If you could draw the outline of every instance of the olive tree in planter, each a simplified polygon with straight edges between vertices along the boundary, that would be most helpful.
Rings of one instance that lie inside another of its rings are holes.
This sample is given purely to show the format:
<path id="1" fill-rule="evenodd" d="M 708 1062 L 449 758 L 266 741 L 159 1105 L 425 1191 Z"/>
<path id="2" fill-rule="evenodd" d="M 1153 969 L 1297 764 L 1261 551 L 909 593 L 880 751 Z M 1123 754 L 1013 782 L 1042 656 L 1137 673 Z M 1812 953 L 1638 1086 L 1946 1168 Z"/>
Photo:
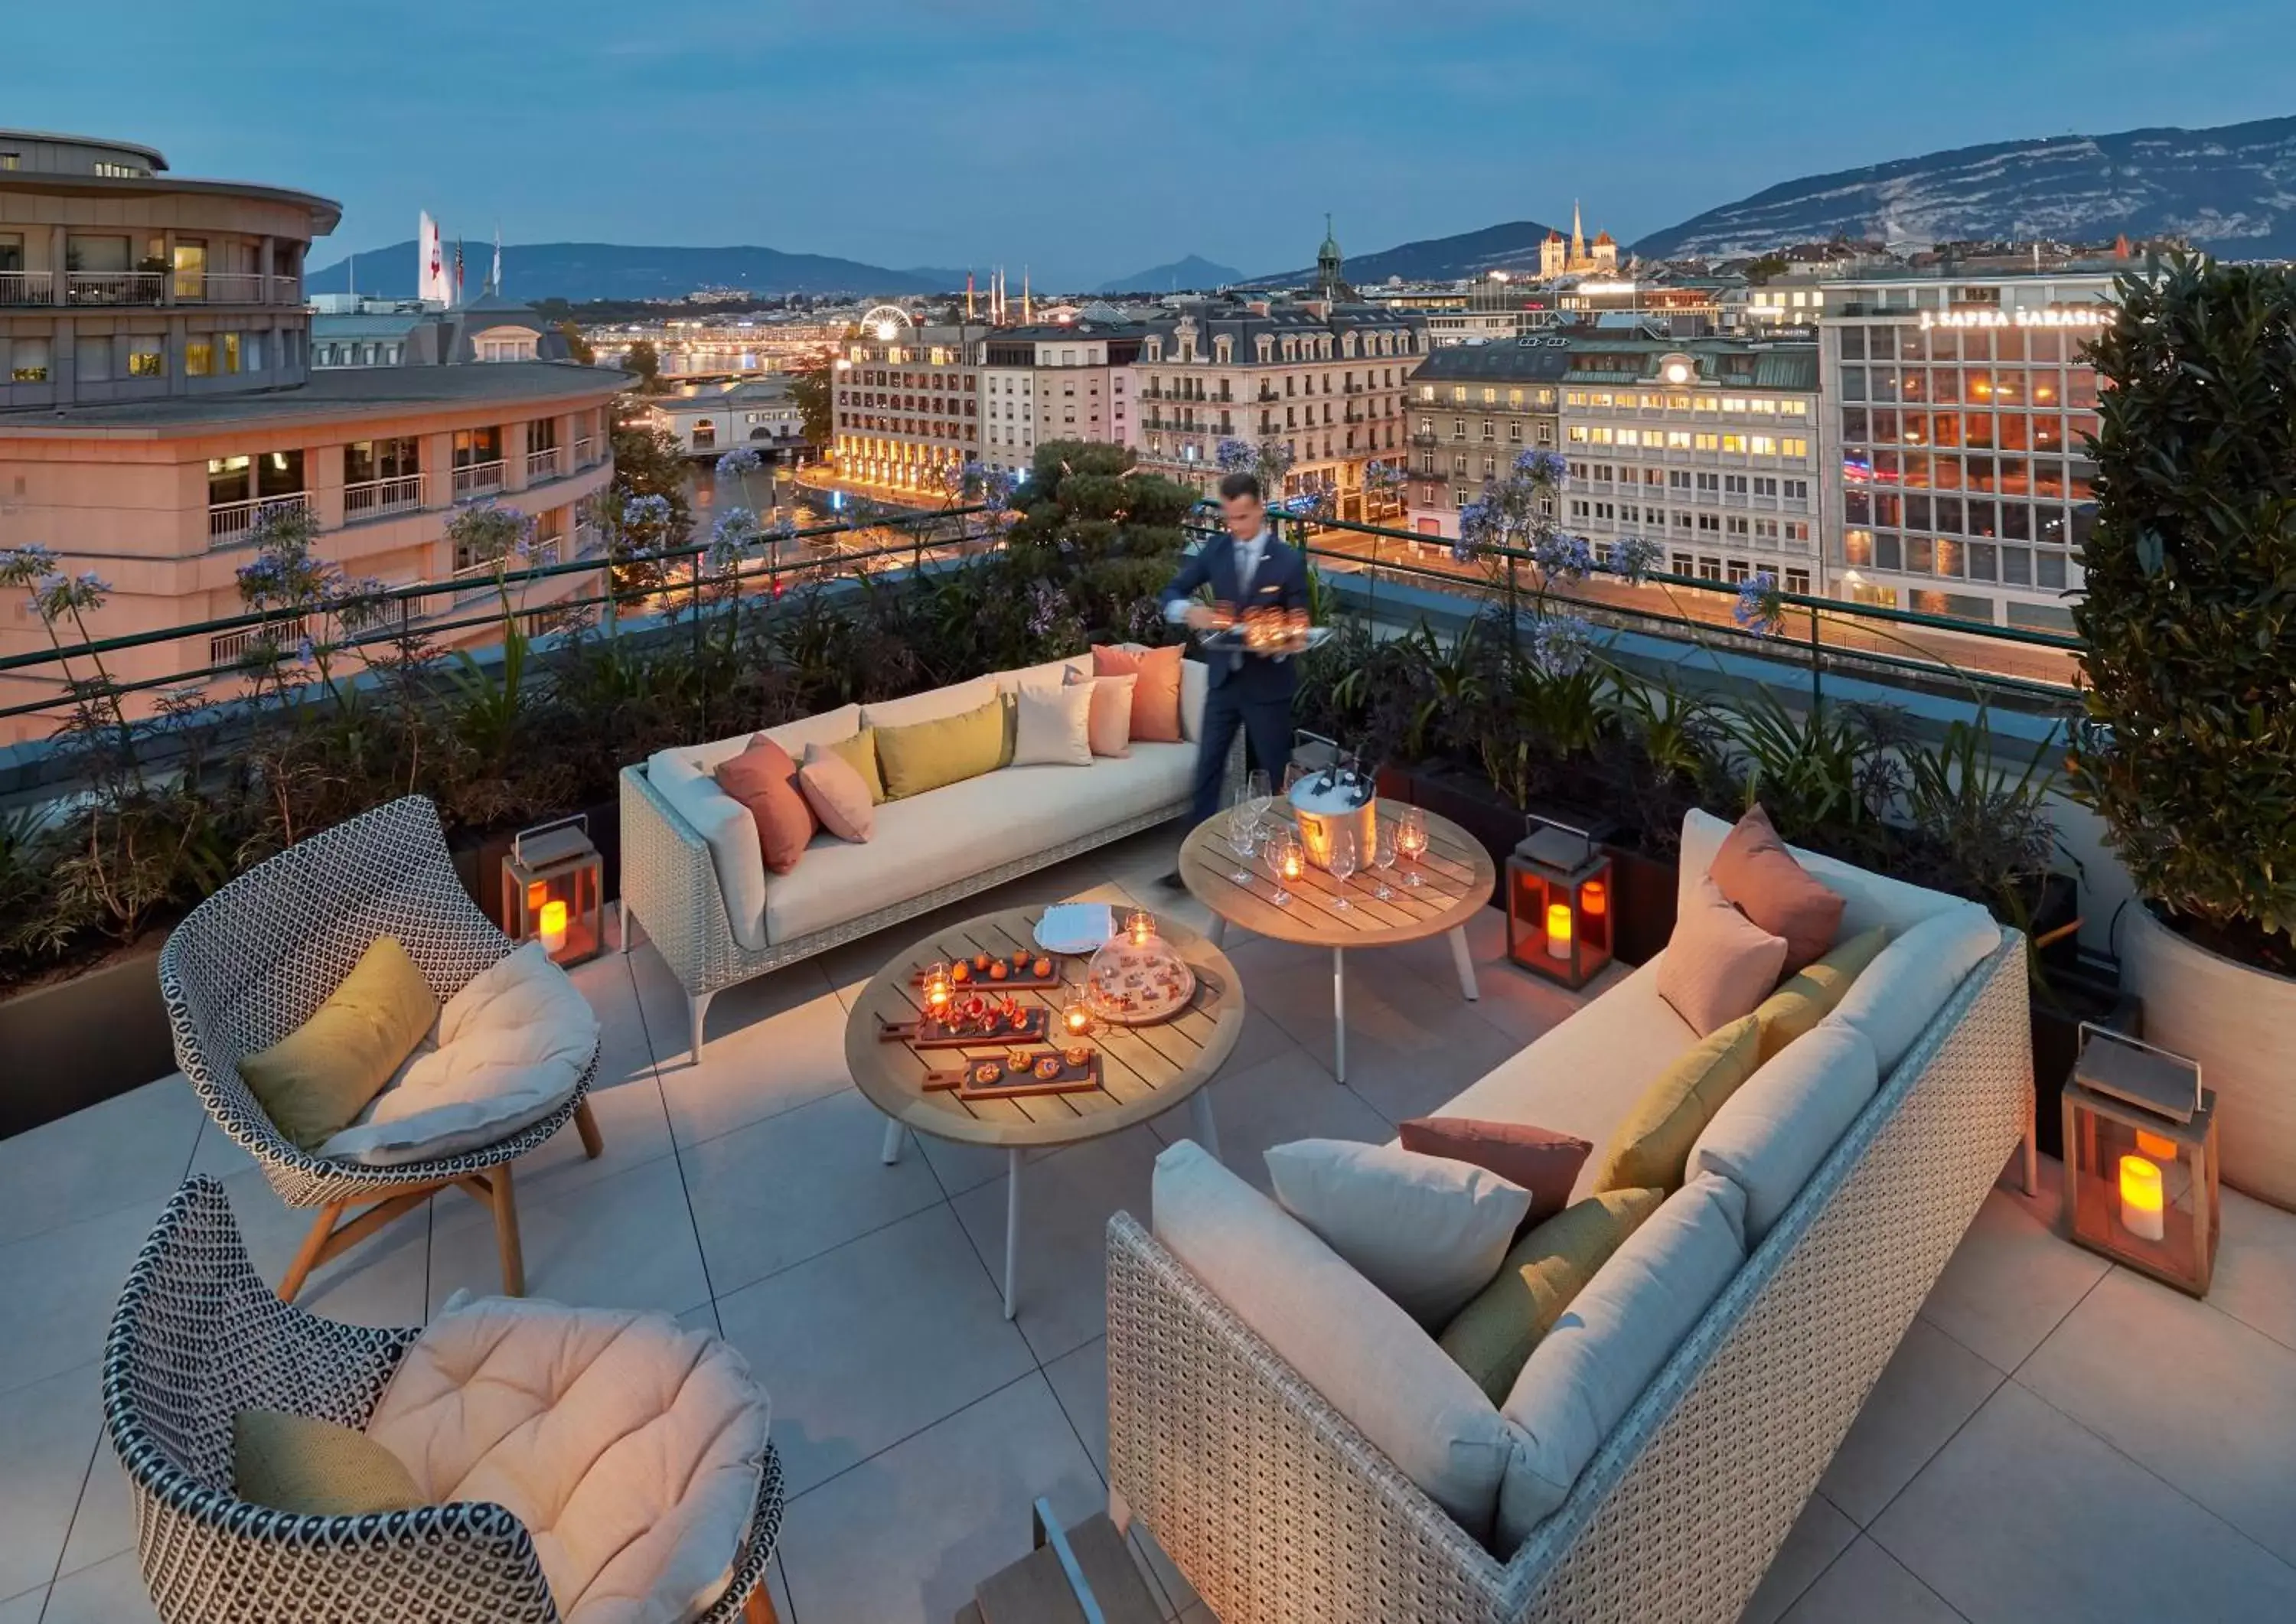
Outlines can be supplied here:
<path id="1" fill-rule="evenodd" d="M 2120 950 L 2132 989 L 2144 1000 L 2147 1038 L 2197 1058 L 2218 1096 L 2225 1180 L 2284 1206 L 2296 1207 L 2296 273 L 2181 258 L 2155 279 L 2123 278 L 2118 316 L 2095 346 L 2101 396 L 2096 522 L 2083 552 L 2087 595 L 2073 610 L 2087 651 L 2088 726 L 2070 764 L 2078 790 L 2101 816 L 2144 905 L 2129 911 Z"/>

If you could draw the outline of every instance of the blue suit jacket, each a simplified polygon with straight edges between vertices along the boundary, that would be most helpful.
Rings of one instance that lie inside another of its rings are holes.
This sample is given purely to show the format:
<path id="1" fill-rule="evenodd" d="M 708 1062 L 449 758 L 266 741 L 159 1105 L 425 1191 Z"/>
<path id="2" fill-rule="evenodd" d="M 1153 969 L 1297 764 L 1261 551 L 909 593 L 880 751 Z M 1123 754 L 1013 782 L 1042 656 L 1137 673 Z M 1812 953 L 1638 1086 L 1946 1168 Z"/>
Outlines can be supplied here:
<path id="1" fill-rule="evenodd" d="M 1234 605 L 1239 614 L 1245 609 L 1307 609 L 1308 603 L 1307 569 L 1302 554 L 1271 535 L 1263 550 L 1253 580 L 1248 603 L 1240 599 L 1235 543 L 1225 531 L 1186 557 L 1160 597 L 1165 606 L 1185 599 L 1208 584 L 1216 602 Z M 1255 696 L 1288 697 L 1298 685 L 1297 660 L 1215 650 L 1205 652 L 1209 681 L 1214 687 L 1236 680 Z"/>

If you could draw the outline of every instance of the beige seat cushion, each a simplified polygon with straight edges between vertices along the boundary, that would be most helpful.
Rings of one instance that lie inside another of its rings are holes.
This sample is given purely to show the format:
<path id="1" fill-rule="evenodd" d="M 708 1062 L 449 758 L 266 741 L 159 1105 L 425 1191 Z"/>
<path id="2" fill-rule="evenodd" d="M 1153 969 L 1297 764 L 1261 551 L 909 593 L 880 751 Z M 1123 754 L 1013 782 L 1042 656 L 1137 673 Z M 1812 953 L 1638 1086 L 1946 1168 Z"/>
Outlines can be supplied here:
<path id="1" fill-rule="evenodd" d="M 1890 1075 L 1969 972 L 2000 946 L 2001 929 L 1985 907 L 1958 900 L 1954 905 L 1914 925 L 1889 943 L 1842 995 L 1824 1021 L 1846 1023 L 1864 1032 L 1874 1045 L 1882 1077 Z"/>
<path id="2" fill-rule="evenodd" d="M 1442 1106 L 1439 1115 L 1532 1124 L 1583 1138 L 1596 1147 L 1572 1184 L 1573 1201 L 1593 1193 L 1603 1150 L 1650 1083 L 1699 1038 L 1680 1015 L 1658 994 L 1662 955 L 1640 967 Z"/>
<path id="3" fill-rule="evenodd" d="M 1046 766 L 1010 767 L 877 808 L 874 837 L 866 846 L 818 838 L 795 872 L 775 879 L 765 900 L 767 936 L 777 945 L 922 896 L 944 884 L 1093 833 L 1121 820 L 1186 800 L 1196 754 L 1190 745 L 1139 744 L 1125 758 L 1095 759 L 1088 768 Z"/>
<path id="4" fill-rule="evenodd" d="M 1845 940 L 1813 964 L 1786 980 L 1754 1010 L 1760 1030 L 1760 1059 L 1766 1062 L 1817 1024 L 1835 1007 L 1857 979 L 1885 947 L 1889 933 L 1886 927 L 1877 926 Z"/>
<path id="5" fill-rule="evenodd" d="M 1407 1314 L 1296 1220 L 1189 1140 L 1168 1147 L 1156 1161 L 1152 1193 L 1153 1233 L 1187 1269 L 1432 1500 L 1477 1538 L 1488 1538 L 1500 1480 L 1516 1440 L 1490 1401 Z"/>
<path id="6" fill-rule="evenodd" d="M 957 716 L 976 709 L 997 697 L 1001 690 L 997 676 L 989 675 L 898 699 L 873 702 L 862 709 L 860 725 L 874 729 L 913 726 Z"/>
<path id="7" fill-rule="evenodd" d="M 1496 1549 L 1504 1559 L 1536 1525 L 1562 1504 L 1578 1475 L 1744 1261 L 1742 1193 L 1718 1176 L 1704 1175 L 1671 1196 L 1619 1245 L 1530 1354 L 1501 1409 L 1521 1437 L 1500 1490 Z"/>
<path id="8" fill-rule="evenodd" d="M 1843 940 L 1879 925 L 1890 927 L 1893 937 L 1925 918 L 1950 907 L 1970 906 L 1962 899 L 1879 874 L 1789 845 L 1786 849 L 1806 872 L 1845 899 L 1835 939 Z M 1733 824 L 1694 808 L 1685 815 L 1681 841 L 1678 898 L 1685 901 L 1699 879 L 1705 877 Z"/>
<path id="9" fill-rule="evenodd" d="M 433 1321 L 404 1356 L 365 1429 L 406 1464 L 428 1500 L 500 1503 L 525 1523 L 562 1618 L 570 1624 L 675 1624 L 718 1595 L 744 1533 L 758 1486 L 767 1431 L 767 1403 L 738 1353 L 718 1337 L 682 1328 L 667 1316 L 618 1310 L 575 1309 L 541 1300 L 488 1298 L 450 1309 Z"/>
<path id="10" fill-rule="evenodd" d="M 1856 1028 L 1828 1021 L 1795 1041 L 1762 1066 L 1717 1110 L 1693 1147 L 1685 1167 L 1689 1178 L 1707 1171 L 1726 1177 L 1747 1194 L 1746 1234 L 1750 1248 L 1759 1244 L 1799 1195 L 1816 1169 L 1877 1091 L 1879 1072 L 1874 1046 Z"/>

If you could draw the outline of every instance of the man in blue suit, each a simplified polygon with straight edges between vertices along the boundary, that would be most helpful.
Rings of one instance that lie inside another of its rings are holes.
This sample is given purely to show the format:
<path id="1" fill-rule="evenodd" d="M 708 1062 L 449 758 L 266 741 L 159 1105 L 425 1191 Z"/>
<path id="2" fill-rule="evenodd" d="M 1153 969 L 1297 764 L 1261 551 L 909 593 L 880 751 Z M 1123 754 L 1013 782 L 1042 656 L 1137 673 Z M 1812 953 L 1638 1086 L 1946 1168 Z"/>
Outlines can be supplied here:
<path id="1" fill-rule="evenodd" d="M 1307 571 L 1302 554 L 1278 539 L 1268 521 L 1258 479 L 1239 472 L 1224 477 L 1218 489 L 1225 509 L 1226 534 L 1210 538 L 1186 558 L 1161 595 L 1167 619 L 1202 633 L 1216 626 L 1214 609 L 1192 600 L 1193 593 L 1209 585 L 1214 602 L 1231 608 L 1239 620 L 1246 610 L 1306 609 L 1308 600 Z M 1296 663 L 1287 658 L 1215 648 L 1205 652 L 1209 681 L 1193 790 L 1193 819 L 1200 824 L 1218 810 L 1224 767 L 1239 727 L 1245 733 L 1255 764 L 1279 779 L 1292 750 L 1293 696 L 1299 682 Z"/>

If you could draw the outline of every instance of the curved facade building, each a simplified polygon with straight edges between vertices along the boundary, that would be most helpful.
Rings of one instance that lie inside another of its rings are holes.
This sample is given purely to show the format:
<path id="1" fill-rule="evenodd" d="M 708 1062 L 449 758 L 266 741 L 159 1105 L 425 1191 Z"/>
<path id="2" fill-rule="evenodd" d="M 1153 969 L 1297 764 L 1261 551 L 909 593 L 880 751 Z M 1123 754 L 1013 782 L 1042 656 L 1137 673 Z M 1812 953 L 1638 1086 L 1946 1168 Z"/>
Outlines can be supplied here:
<path id="1" fill-rule="evenodd" d="M 301 270 L 312 239 L 333 229 L 340 210 L 324 197 L 262 185 L 177 178 L 157 151 L 130 144 L 0 130 L 0 549 L 37 544 L 111 584 L 111 599 L 88 628 L 98 638 L 152 631 L 244 613 L 236 582 L 259 516 L 275 504 L 302 504 L 317 517 L 323 554 L 350 573 L 398 585 L 452 581 L 473 562 L 455 559 L 446 525 L 458 504 L 497 498 L 534 514 L 545 556 L 573 557 L 588 544 L 587 503 L 611 481 L 611 401 L 628 376 L 611 369 L 528 359 L 314 372 Z M 240 658 L 247 634 L 193 635 L 110 655 L 112 676 L 127 683 L 208 671 Z M 0 745 L 49 734 L 54 712 L 7 715 L 59 694 L 60 668 L 0 673 Z M 0 657 L 46 647 L 47 634 L 19 599 L 0 604 Z M 534 608 L 573 593 L 571 576 L 535 589 Z M 451 595 L 425 600 L 434 619 L 453 617 Z"/>

